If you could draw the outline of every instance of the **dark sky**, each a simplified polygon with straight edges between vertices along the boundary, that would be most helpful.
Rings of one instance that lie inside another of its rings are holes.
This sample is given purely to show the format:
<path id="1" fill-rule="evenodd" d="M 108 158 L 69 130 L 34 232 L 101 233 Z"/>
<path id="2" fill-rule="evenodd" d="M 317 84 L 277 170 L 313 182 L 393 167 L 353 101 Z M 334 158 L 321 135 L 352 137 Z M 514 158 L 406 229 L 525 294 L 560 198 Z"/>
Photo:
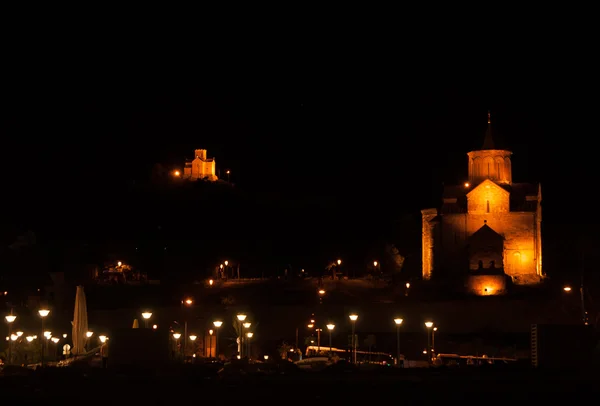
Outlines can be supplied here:
<path id="1" fill-rule="evenodd" d="M 4 177 L 13 185 L 25 179 L 51 179 L 55 183 L 69 182 L 73 179 L 110 179 L 115 182 L 145 178 L 155 162 L 177 167 L 198 148 L 207 148 L 210 156 L 216 157 L 218 169 L 231 168 L 233 179 L 240 187 L 254 189 L 290 189 L 311 191 L 340 189 L 405 195 L 406 210 L 432 204 L 438 184 L 461 182 L 466 176 L 466 152 L 480 146 L 485 131 L 487 110 L 491 108 L 493 124 L 514 154 L 514 181 L 540 181 L 555 203 L 571 208 L 578 204 L 564 190 L 580 187 L 586 174 L 580 157 L 589 153 L 578 149 L 589 136 L 576 130 L 586 115 L 568 102 L 570 93 L 556 86 L 550 88 L 541 82 L 520 86 L 503 84 L 472 86 L 447 84 L 439 87 L 427 82 L 391 83 L 383 79 L 340 75 L 337 79 L 316 81 L 306 78 L 257 77 L 253 83 L 208 81 L 204 86 L 103 80 L 91 78 L 39 85 L 35 82 L 13 87 L 4 96 L 6 104 L 2 120 Z"/>
<path id="2" fill-rule="evenodd" d="M 466 152 L 481 147 L 486 126 L 487 110 L 491 109 L 493 126 L 513 153 L 513 181 L 542 181 L 544 198 L 544 220 L 552 248 L 561 247 L 567 235 L 571 242 L 585 233 L 593 235 L 596 218 L 582 216 L 581 205 L 585 201 L 579 194 L 594 177 L 592 149 L 584 146 L 595 139 L 587 129 L 591 116 L 580 96 L 583 90 L 573 79 L 555 77 L 554 82 L 526 70 L 515 78 L 494 76 L 468 81 L 408 74 L 388 67 L 369 66 L 355 69 L 318 71 L 287 70 L 207 73 L 199 71 L 195 81 L 179 80 L 172 71 L 119 74 L 116 68 L 108 74 L 95 70 L 88 74 L 63 71 L 50 78 L 19 75 L 6 88 L 0 131 L 3 139 L 2 158 L 5 203 L 18 208 L 25 199 L 45 209 L 60 206 L 84 188 L 97 188 L 101 195 L 124 184 L 147 179 L 156 162 L 176 169 L 198 148 L 207 148 L 220 170 L 230 168 L 237 187 L 246 190 L 309 196 L 338 195 L 343 203 L 368 199 L 392 202 L 397 213 L 418 213 L 419 209 L 439 204 L 442 183 L 464 182 L 467 172 Z M 10 214 L 5 221 L 21 221 Z"/>

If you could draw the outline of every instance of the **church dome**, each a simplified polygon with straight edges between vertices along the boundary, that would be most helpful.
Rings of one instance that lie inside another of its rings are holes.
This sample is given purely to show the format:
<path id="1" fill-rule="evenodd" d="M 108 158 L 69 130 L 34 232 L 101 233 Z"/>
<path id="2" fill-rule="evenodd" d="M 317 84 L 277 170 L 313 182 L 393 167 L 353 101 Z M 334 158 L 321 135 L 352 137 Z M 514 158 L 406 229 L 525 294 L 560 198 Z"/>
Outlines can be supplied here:
<path id="1" fill-rule="evenodd" d="M 511 152 L 502 148 L 499 142 L 499 137 L 494 137 L 494 133 L 491 124 L 491 115 L 488 110 L 488 124 L 481 150 L 475 150 L 468 153 L 469 163 L 468 171 L 469 175 L 469 182 L 474 185 L 481 182 L 486 179 L 492 180 L 498 183 L 507 184 L 512 184 Z"/>

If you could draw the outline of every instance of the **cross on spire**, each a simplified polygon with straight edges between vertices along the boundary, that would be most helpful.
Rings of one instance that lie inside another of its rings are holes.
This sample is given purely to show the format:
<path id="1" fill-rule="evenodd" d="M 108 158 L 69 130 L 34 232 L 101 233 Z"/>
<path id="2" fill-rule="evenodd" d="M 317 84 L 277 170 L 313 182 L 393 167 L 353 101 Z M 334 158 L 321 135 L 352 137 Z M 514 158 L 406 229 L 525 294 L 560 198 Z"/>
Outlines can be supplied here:
<path id="1" fill-rule="evenodd" d="M 492 136 L 491 125 L 491 114 L 489 109 L 488 111 L 488 126 L 487 130 L 485 134 L 484 141 L 482 148 L 482 150 L 491 150 L 495 149 L 495 144 Z"/>

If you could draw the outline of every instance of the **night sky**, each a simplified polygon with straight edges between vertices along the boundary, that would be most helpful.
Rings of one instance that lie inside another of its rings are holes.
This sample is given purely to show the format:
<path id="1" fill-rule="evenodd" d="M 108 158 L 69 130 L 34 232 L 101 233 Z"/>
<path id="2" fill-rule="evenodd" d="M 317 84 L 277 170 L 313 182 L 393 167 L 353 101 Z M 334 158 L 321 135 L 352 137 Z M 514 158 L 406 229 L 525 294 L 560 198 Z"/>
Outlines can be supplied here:
<path id="1" fill-rule="evenodd" d="M 444 84 L 410 77 L 390 79 L 394 72 L 373 67 L 362 71 L 329 72 L 325 75 L 294 73 L 207 77 L 195 83 L 174 83 L 148 74 L 142 77 L 61 75 L 51 80 L 16 80 L 3 95 L 5 107 L 1 119 L 4 202 L 14 211 L 5 213 L 3 222 L 9 230 L 30 226 L 22 207 L 36 207 L 41 215 L 80 216 L 72 210 L 65 215 L 64 204 L 85 189 L 104 194 L 120 190 L 125 185 L 146 180 L 157 162 L 171 168 L 181 168 L 185 159 L 192 157 L 194 148 L 204 148 L 217 159 L 217 170 L 232 169 L 232 180 L 240 190 L 289 196 L 323 198 L 336 196 L 340 210 L 354 216 L 360 209 L 360 201 L 381 202 L 384 218 L 418 213 L 419 209 L 439 204 L 442 183 L 463 183 L 467 174 L 466 152 L 481 147 L 486 126 L 487 110 L 491 110 L 493 127 L 513 154 L 513 181 L 542 181 L 547 246 L 554 250 L 593 233 L 595 218 L 580 208 L 586 201 L 584 189 L 597 171 L 590 172 L 592 153 L 584 144 L 593 141 L 593 134 L 580 129 L 589 116 L 578 107 L 577 88 L 564 81 L 550 86 L 546 80 L 526 78 L 514 83 L 508 80 L 464 83 L 448 81 Z"/>

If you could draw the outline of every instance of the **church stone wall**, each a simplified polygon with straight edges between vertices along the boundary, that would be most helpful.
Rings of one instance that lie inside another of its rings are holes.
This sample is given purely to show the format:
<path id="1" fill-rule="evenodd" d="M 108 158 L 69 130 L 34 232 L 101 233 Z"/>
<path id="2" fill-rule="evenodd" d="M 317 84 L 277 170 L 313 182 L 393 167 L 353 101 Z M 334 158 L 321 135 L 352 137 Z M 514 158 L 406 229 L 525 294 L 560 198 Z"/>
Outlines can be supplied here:
<path id="1" fill-rule="evenodd" d="M 510 210 L 509 193 L 502 188 L 488 180 L 485 181 L 474 189 L 467 195 L 468 203 L 468 213 L 473 214 L 502 213 L 508 213 Z"/>
<path id="2" fill-rule="evenodd" d="M 434 234 L 434 229 L 435 225 L 431 223 L 437 215 L 437 209 L 425 209 L 421 211 L 422 213 L 422 276 L 424 280 L 428 280 L 431 278 L 431 274 L 434 267 L 434 247 L 435 243 Z"/>

